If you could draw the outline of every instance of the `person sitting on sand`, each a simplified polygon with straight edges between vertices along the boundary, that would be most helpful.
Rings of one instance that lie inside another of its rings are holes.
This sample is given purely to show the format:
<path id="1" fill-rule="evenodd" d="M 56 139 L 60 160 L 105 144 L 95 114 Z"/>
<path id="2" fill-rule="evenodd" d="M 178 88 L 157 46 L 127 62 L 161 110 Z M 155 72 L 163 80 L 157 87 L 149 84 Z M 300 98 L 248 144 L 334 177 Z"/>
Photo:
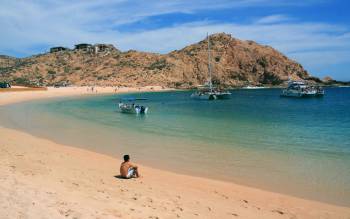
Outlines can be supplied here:
<path id="1" fill-rule="evenodd" d="M 125 162 L 121 163 L 120 169 L 120 173 L 122 177 L 128 179 L 132 178 L 136 178 L 139 177 L 138 168 L 136 165 L 130 162 L 130 156 L 128 155 L 124 155 L 124 161 Z"/>

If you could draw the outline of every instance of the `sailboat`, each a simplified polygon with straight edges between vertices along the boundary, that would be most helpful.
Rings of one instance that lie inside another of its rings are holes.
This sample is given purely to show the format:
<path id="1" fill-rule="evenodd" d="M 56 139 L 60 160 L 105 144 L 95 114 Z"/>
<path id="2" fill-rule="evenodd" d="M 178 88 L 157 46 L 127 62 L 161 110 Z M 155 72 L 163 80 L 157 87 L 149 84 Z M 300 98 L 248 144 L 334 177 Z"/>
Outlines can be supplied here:
<path id="1" fill-rule="evenodd" d="M 205 85 L 198 86 L 196 91 L 195 92 L 191 94 L 191 98 L 195 99 L 204 100 L 208 100 L 225 99 L 229 99 L 231 95 L 232 94 L 228 91 L 222 91 L 215 88 L 212 83 L 212 76 L 211 65 L 210 46 L 210 39 L 208 34 L 207 33 L 208 49 L 208 65 L 209 79 Z"/>

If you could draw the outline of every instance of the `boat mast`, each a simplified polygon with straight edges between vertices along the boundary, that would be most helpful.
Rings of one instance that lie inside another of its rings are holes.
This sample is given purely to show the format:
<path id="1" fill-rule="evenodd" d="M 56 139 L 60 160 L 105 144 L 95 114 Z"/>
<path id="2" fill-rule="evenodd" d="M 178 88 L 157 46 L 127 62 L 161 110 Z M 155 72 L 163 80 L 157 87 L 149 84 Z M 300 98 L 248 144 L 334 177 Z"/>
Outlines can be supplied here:
<path id="1" fill-rule="evenodd" d="M 209 79 L 209 84 L 210 92 L 213 92 L 213 86 L 211 80 L 211 70 L 210 55 L 210 40 L 209 35 L 207 32 L 208 46 L 208 63 Z"/>
<path id="2" fill-rule="evenodd" d="M 213 90 L 212 85 L 212 76 L 211 69 L 211 65 L 210 58 L 211 60 L 210 53 L 210 41 L 209 34 L 207 33 L 208 49 L 208 64 L 209 78 L 210 92 L 214 91 Z"/>

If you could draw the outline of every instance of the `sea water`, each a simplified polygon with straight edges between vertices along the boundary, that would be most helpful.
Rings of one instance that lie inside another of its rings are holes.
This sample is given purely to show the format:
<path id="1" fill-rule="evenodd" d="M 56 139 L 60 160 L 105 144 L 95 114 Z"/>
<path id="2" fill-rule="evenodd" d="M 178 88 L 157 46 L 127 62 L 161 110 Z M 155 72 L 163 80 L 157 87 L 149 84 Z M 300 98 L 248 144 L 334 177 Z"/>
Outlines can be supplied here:
<path id="1" fill-rule="evenodd" d="M 279 96 L 281 89 L 239 90 L 232 90 L 232 98 L 227 100 L 213 101 L 200 101 L 191 99 L 189 91 L 143 93 L 60 98 L 16 104 L 0 108 L 0 117 L 1 125 L 12 128 L 21 129 L 38 136 L 47 138 L 58 142 L 107 154 L 121 159 L 123 154 L 130 154 L 134 162 L 186 174 L 224 180 L 278 192 L 290 194 L 300 197 L 350 206 L 350 88 L 328 88 L 324 97 L 318 98 L 283 98 Z M 126 97 L 137 97 L 148 98 L 138 103 L 149 107 L 149 113 L 145 115 L 122 114 L 118 111 L 117 106 L 120 99 Z"/>

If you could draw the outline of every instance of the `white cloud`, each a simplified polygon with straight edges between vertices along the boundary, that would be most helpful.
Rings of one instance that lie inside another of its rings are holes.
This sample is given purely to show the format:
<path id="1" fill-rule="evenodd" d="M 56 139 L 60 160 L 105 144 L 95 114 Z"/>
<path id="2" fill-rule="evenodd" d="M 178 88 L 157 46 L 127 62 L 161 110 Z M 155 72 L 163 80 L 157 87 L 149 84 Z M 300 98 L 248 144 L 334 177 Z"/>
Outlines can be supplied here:
<path id="1" fill-rule="evenodd" d="M 279 23 L 291 20 L 292 19 L 285 15 L 277 14 L 279 15 L 272 15 L 264 17 L 261 18 L 256 21 L 257 24 L 272 24 Z"/>

